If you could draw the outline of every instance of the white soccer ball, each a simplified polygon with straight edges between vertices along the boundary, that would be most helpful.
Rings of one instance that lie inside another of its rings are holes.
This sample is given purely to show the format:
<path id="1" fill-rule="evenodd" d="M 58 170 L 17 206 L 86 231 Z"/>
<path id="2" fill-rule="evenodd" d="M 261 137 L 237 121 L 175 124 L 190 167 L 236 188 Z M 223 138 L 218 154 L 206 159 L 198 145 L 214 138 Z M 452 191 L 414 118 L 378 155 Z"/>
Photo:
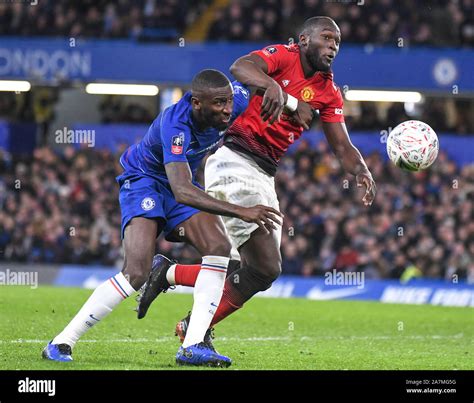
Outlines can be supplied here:
<path id="1" fill-rule="evenodd" d="M 439 143 L 438 138 L 435 132 L 430 126 L 423 122 L 415 120 L 410 120 L 402 123 L 395 127 L 389 134 L 387 141 L 387 153 L 392 162 L 397 166 L 408 171 L 418 171 L 426 169 L 431 166 L 437 157 L 439 149 Z"/>

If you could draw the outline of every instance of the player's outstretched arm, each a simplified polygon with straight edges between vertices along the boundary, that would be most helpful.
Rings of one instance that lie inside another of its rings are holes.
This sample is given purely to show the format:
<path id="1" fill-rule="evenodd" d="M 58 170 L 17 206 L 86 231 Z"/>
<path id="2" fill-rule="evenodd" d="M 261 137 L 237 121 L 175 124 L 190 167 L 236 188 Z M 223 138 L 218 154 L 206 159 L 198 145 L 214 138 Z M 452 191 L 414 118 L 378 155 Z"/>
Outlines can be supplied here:
<path id="1" fill-rule="evenodd" d="M 346 127 L 344 123 L 334 123 L 322 122 L 322 127 L 329 144 L 345 170 L 356 177 L 357 185 L 358 187 L 365 186 L 366 191 L 362 200 L 366 206 L 371 205 L 375 197 L 376 191 L 376 186 L 371 174 L 362 156 L 357 148 L 351 143 Z"/>
<path id="2" fill-rule="evenodd" d="M 192 183 L 192 175 L 188 163 L 182 162 L 173 162 L 165 165 L 165 167 L 169 182 L 176 200 L 180 203 L 188 205 L 209 213 L 224 216 L 236 217 L 248 222 L 253 222 L 257 224 L 266 231 L 266 227 L 276 229 L 275 223 L 281 224 L 280 218 L 283 215 L 278 211 L 270 207 L 259 205 L 247 208 L 218 200 L 210 196 Z"/>

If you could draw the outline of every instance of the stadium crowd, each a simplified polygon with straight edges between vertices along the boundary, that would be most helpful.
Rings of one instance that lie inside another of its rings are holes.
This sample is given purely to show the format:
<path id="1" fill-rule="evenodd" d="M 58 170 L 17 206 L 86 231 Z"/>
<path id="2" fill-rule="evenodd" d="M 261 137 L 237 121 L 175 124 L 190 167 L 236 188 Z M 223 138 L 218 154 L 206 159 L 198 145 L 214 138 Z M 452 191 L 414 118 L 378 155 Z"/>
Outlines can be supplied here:
<path id="1" fill-rule="evenodd" d="M 371 43 L 398 46 L 399 37 L 405 40 L 403 45 L 474 46 L 473 0 L 262 0 L 232 0 L 228 6 L 216 12 L 208 30 L 207 40 L 216 41 L 256 41 L 285 42 L 295 37 L 295 30 L 306 18 L 317 15 L 329 15 L 337 21 L 341 29 L 344 43 Z M 169 41 L 183 36 L 185 31 L 211 4 L 212 0 L 195 0 L 190 4 L 184 0 L 98 0 L 83 0 L 79 2 L 71 2 L 64 0 L 40 0 L 36 6 L 31 6 L 26 2 L 0 2 L 0 35 L 123 38 L 130 38 L 142 40 Z"/>
<path id="2" fill-rule="evenodd" d="M 472 0 L 339 0 L 247 0 L 243 1 L 233 0 L 227 8 L 220 11 L 209 31 L 208 40 L 255 41 L 286 41 L 290 38 L 295 38 L 295 27 L 299 27 L 309 16 L 326 15 L 331 17 L 339 24 L 343 43 L 369 43 L 399 46 L 399 38 L 404 38 L 403 46 L 420 45 L 450 46 L 455 45 L 474 46 L 474 21 L 472 12 L 474 5 Z"/>
<path id="3" fill-rule="evenodd" d="M 176 38 L 184 31 L 185 27 L 195 19 L 210 2 L 209 0 L 199 0 L 193 1 L 193 7 L 189 7 L 186 0 L 86 0 L 75 2 L 64 0 L 41 0 L 33 7 L 27 2 L 0 2 L 0 35 L 31 36 L 44 36 L 86 38 L 127 38 L 162 41 Z"/>
<path id="4" fill-rule="evenodd" d="M 378 185 L 378 193 L 372 208 L 365 208 L 361 202 L 362 190 L 357 189 L 353 179 L 345 175 L 323 141 L 315 148 L 301 141 L 295 152 L 283 158 L 276 182 L 281 208 L 285 215 L 282 244 L 283 273 L 309 276 L 322 274 L 329 270 L 364 271 L 367 278 L 405 278 L 413 276 L 452 279 L 454 275 L 474 281 L 474 164 L 460 169 L 442 153 L 430 171 L 416 174 L 406 173 L 383 161 L 377 153 L 366 158 Z M 118 203 L 118 186 L 114 179 L 121 171 L 117 155 L 102 150 L 65 148 L 60 153 L 47 146 L 35 150 L 33 158 L 18 159 L 0 150 L 0 261 L 120 265 L 123 259 L 120 236 L 120 211 Z M 170 244 L 160 237 L 157 251 L 183 262 L 195 262 L 200 259 L 193 249 L 183 244 Z"/>

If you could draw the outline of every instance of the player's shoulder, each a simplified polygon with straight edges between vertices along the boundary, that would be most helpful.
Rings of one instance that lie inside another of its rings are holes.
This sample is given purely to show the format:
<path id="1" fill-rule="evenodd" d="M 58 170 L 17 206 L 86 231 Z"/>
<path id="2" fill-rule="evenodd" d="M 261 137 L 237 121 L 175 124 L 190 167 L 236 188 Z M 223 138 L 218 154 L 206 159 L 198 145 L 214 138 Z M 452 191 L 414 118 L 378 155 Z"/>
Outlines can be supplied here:
<path id="1" fill-rule="evenodd" d="M 272 45 L 266 46 L 262 51 L 266 56 L 270 56 L 279 53 L 279 54 L 289 56 L 294 55 L 298 55 L 299 53 L 299 46 L 296 44 L 289 45 L 283 44 L 274 44 Z"/>
<path id="2" fill-rule="evenodd" d="M 186 92 L 180 100 L 164 109 L 162 113 L 158 117 L 161 124 L 174 125 L 183 125 L 187 126 L 189 122 L 190 118 L 191 104 L 191 92 Z"/>

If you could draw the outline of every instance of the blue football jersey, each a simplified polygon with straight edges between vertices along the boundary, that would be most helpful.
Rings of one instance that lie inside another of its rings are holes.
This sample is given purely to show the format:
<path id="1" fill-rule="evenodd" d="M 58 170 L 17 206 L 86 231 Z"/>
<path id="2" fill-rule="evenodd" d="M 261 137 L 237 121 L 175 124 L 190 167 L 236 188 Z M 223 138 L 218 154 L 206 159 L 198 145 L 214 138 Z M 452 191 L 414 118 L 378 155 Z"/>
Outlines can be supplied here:
<path id="1" fill-rule="evenodd" d="M 171 162 L 187 162 L 194 176 L 201 163 L 202 159 L 210 152 L 217 148 L 225 132 L 213 128 L 209 128 L 203 131 L 199 131 L 194 124 L 192 117 L 191 92 L 187 92 L 180 101 L 164 110 L 152 123 L 143 139 L 138 143 L 129 147 L 121 156 L 120 162 L 126 172 L 142 174 L 164 181 L 168 182 L 165 165 Z M 247 108 L 250 96 L 249 91 L 240 83 L 235 80 L 232 84 L 234 93 L 234 101 L 231 122 Z"/>

